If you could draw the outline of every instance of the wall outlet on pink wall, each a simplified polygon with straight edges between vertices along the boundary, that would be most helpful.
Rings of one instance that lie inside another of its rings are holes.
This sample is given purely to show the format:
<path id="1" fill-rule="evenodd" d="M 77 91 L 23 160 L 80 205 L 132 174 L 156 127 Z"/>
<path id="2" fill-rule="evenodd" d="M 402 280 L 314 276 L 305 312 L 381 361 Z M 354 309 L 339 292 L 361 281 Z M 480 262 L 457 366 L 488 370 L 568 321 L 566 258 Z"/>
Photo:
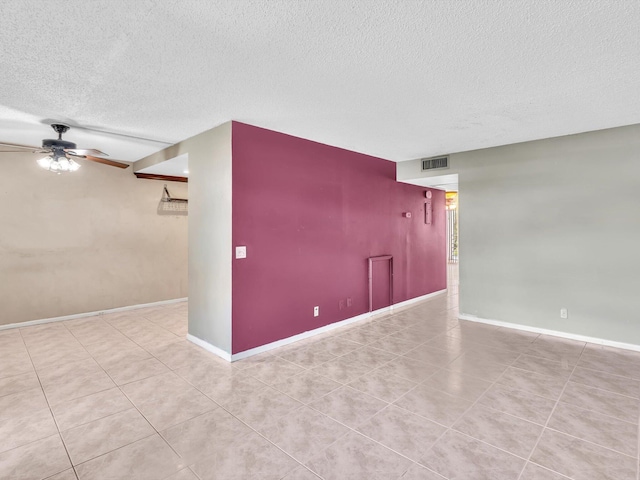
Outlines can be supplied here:
<path id="1" fill-rule="evenodd" d="M 352 303 L 352 299 L 353 298 L 349 297 L 346 299 L 346 303 L 347 307 L 351 307 L 353 302 Z"/>
<path id="2" fill-rule="evenodd" d="M 340 300 L 339 303 L 339 309 L 342 310 L 345 308 L 345 300 Z"/>

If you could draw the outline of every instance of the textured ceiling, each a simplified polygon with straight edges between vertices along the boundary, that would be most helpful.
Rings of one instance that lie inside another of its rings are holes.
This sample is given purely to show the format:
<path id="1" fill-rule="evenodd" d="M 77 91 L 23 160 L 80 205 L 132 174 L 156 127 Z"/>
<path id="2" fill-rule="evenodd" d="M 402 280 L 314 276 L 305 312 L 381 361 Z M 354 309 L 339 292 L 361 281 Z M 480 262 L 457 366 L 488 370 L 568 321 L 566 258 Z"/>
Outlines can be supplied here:
<path id="1" fill-rule="evenodd" d="M 373 0 L 286 0 L 164 0 L 45 1 L 3 1 L 0 10 L 0 141 L 34 144 L 53 133 L 44 123 L 59 120 L 94 129 L 173 143 L 233 119 L 397 161 L 636 123 L 640 123 L 640 2 L 636 0 L 455 0 L 451 1 Z M 166 145 L 76 129 L 66 136 L 81 146 L 98 148 L 124 160 L 134 161 Z"/>

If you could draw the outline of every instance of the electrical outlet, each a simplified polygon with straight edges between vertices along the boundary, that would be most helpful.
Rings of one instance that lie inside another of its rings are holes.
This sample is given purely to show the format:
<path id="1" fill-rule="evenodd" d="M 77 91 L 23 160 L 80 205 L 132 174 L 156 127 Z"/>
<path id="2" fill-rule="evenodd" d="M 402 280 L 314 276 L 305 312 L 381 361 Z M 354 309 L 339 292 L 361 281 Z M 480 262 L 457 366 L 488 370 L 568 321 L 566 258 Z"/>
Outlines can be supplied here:
<path id="1" fill-rule="evenodd" d="M 314 309 L 314 317 L 318 317 L 319 315 L 319 306 L 315 306 Z"/>
<path id="2" fill-rule="evenodd" d="M 349 296 L 346 300 L 346 305 L 347 307 L 351 307 L 352 305 L 352 298 L 350 297 Z"/>
<path id="3" fill-rule="evenodd" d="M 568 309 L 566 308 L 561 308 L 560 311 L 560 318 L 563 319 L 568 319 Z"/>
<path id="4" fill-rule="evenodd" d="M 345 308 L 345 302 L 344 300 L 340 300 L 339 303 L 339 309 L 342 310 Z"/>

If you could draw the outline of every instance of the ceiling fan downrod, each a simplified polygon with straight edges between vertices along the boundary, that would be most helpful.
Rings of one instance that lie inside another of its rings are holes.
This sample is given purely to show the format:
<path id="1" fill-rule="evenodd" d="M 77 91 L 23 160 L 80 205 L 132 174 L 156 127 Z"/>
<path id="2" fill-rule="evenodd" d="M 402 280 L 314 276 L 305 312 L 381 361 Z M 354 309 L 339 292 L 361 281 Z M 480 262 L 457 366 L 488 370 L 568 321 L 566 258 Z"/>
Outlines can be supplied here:
<path id="1" fill-rule="evenodd" d="M 69 129 L 70 127 L 66 125 L 62 124 L 51 124 L 51 126 L 56 133 L 58 133 L 58 140 L 62 140 L 62 134 L 66 133 Z"/>

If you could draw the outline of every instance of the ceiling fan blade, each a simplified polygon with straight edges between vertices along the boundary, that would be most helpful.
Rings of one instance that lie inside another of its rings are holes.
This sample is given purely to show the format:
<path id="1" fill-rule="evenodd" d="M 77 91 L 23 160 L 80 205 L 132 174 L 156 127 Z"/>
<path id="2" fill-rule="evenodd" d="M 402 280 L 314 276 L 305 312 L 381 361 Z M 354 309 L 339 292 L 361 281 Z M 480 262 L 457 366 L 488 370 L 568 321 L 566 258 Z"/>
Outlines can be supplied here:
<path id="1" fill-rule="evenodd" d="M 96 149 L 64 149 L 65 152 L 70 154 L 72 155 L 81 156 L 92 155 L 107 156 L 109 155 Z"/>
<path id="2" fill-rule="evenodd" d="M 42 150 L 42 146 L 32 146 L 17 144 L 0 142 L 0 147 L 9 147 L 19 149 L 23 149 L 35 151 L 39 151 Z"/>
<path id="3" fill-rule="evenodd" d="M 8 149 L 5 147 L 0 146 L 0 153 L 26 154 L 49 154 L 52 152 L 49 150 L 36 149 L 30 150 L 14 150 Z"/>
<path id="4" fill-rule="evenodd" d="M 111 160 L 101 158 L 89 155 L 71 155 L 78 158 L 82 158 L 90 161 L 120 168 L 128 168 L 129 164 Z"/>

